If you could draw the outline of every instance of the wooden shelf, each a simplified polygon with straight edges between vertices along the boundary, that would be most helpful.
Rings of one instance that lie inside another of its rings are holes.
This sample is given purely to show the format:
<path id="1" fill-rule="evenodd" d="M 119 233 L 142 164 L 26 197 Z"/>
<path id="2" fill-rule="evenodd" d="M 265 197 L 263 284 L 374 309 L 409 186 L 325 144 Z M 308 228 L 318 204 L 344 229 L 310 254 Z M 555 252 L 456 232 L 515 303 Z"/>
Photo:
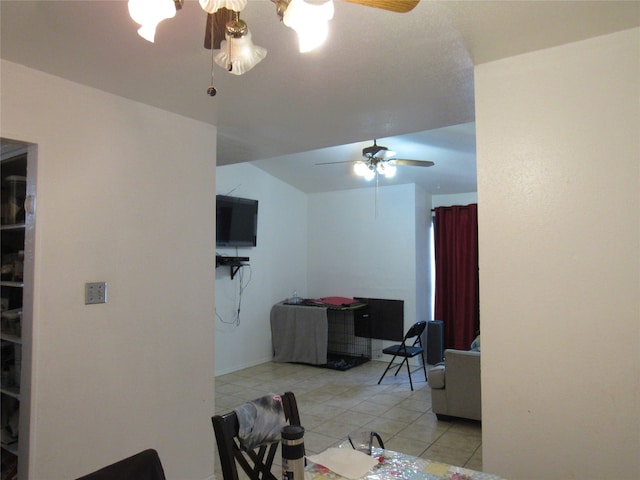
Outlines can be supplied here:
<path id="1" fill-rule="evenodd" d="M 224 256 L 216 255 L 216 268 L 219 266 L 228 266 L 230 269 L 230 274 L 232 280 L 241 267 L 248 265 L 247 262 L 251 259 L 248 257 L 242 257 Z"/>
<path id="2" fill-rule="evenodd" d="M 4 385 L 0 387 L 3 411 L 7 407 L 7 413 L 3 412 L 3 422 L 7 422 L 7 415 L 11 416 L 12 421 L 19 419 L 19 430 L 10 432 L 17 438 L 5 438 L 9 443 L 0 443 L 4 461 L 7 456 L 15 456 L 19 479 L 27 475 L 19 472 L 27 466 L 28 437 L 24 434 L 29 430 L 29 402 L 21 401 L 23 396 L 30 397 L 30 383 L 16 376 L 29 371 L 31 358 L 23 358 L 23 348 L 31 343 L 30 335 L 21 336 L 23 322 L 29 322 L 30 309 L 26 319 L 21 315 L 24 302 L 32 302 L 32 284 L 23 282 L 25 253 L 28 257 L 30 269 L 32 267 L 33 251 L 33 213 L 16 208 L 27 198 L 27 185 L 17 184 L 15 189 L 6 179 L 11 176 L 18 176 L 26 179 L 28 170 L 36 166 L 27 156 L 29 147 L 23 145 L 9 152 L 4 152 L 0 159 L 2 166 L 2 192 L 3 221 L 10 222 L 0 224 L 2 246 L 4 278 L 0 282 L 3 297 L 7 299 L 9 305 L 2 305 L 10 310 L 2 311 L 2 328 L 0 335 L 2 346 L 2 365 Z M 35 169 L 29 175 L 32 183 L 35 179 Z M 6 476 L 3 462 L 3 478 Z M 30 185 L 34 191 L 35 184 Z"/>

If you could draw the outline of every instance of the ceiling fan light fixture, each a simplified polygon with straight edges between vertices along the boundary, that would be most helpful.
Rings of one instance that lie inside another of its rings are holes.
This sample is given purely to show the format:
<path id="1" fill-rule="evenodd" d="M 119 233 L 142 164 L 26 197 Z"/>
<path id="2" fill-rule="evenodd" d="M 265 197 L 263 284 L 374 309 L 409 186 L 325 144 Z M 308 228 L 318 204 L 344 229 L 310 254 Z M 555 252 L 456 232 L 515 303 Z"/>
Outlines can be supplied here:
<path id="1" fill-rule="evenodd" d="M 299 43 L 299 52 L 305 53 L 317 48 L 324 43 L 328 34 L 328 21 L 332 19 L 334 14 L 334 7 L 333 0 L 329 0 L 321 4 L 313 4 L 309 3 L 304 0 L 291 0 L 283 14 L 283 23 L 297 32 Z"/>
<path id="2" fill-rule="evenodd" d="M 372 165 L 366 171 L 364 176 L 365 180 L 369 181 L 373 180 L 376 176 L 376 172 Z"/>
<path id="3" fill-rule="evenodd" d="M 353 168 L 356 175 L 363 177 L 368 181 L 372 180 L 376 175 L 376 170 L 373 164 L 369 162 L 361 161 L 356 161 Z"/>
<path id="4" fill-rule="evenodd" d="M 252 40 L 251 33 L 248 29 L 244 35 L 236 38 L 231 36 L 227 33 L 225 36 L 226 40 L 222 42 L 220 51 L 215 58 L 215 63 L 234 75 L 242 75 L 250 70 L 266 57 L 267 51 L 265 48 L 255 45 Z"/>
<path id="5" fill-rule="evenodd" d="M 239 18 L 239 12 L 234 12 L 234 16 L 231 20 L 226 23 L 225 28 L 225 34 L 233 38 L 239 38 L 245 36 L 248 32 L 248 27 L 246 23 Z"/>
<path id="6" fill-rule="evenodd" d="M 395 177 L 397 169 L 398 168 L 394 165 L 387 162 L 383 162 L 385 163 L 384 171 L 383 173 L 386 178 L 391 178 Z"/>
<path id="7" fill-rule="evenodd" d="M 365 176 L 369 170 L 365 162 L 361 161 L 358 161 L 354 163 L 354 172 L 359 176 Z"/>
<path id="8" fill-rule="evenodd" d="M 141 25 L 137 33 L 149 42 L 154 43 L 156 27 L 163 20 L 174 17 L 176 13 L 176 3 L 172 0 L 128 0 L 128 8 L 130 16 L 135 22 Z"/>
<path id="9" fill-rule="evenodd" d="M 238 12 L 243 10 L 247 4 L 247 0 L 199 0 L 200 5 L 202 9 L 208 13 L 212 14 L 216 12 L 221 8 L 224 8 Z"/>
<path id="10" fill-rule="evenodd" d="M 396 165 L 390 164 L 386 161 L 379 161 L 376 165 L 376 170 L 378 174 L 382 175 L 387 178 L 393 178 L 396 173 Z"/>

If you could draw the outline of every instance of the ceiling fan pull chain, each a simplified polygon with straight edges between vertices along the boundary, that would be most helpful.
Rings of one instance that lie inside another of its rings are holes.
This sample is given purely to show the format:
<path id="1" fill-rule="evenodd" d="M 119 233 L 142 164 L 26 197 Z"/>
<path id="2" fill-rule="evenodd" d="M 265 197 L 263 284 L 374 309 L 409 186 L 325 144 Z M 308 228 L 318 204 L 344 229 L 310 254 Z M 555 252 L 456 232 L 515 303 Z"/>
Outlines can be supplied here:
<path id="1" fill-rule="evenodd" d="M 232 43 L 231 41 L 227 41 L 228 52 L 228 56 L 227 71 L 231 72 L 233 68 L 232 59 L 231 61 L 232 55 Z"/>
<path id="2" fill-rule="evenodd" d="M 207 94 L 212 97 L 216 95 L 217 91 L 214 85 L 214 56 L 215 58 L 213 44 L 210 49 L 211 51 L 211 83 L 207 90 Z M 211 25 L 211 38 L 214 39 L 214 22 L 212 18 Z"/>
<path id="3" fill-rule="evenodd" d="M 227 23 L 225 28 L 227 34 L 231 37 L 235 38 L 239 38 L 245 35 L 247 31 L 247 27 L 245 23 L 240 21 L 239 15 L 239 11 L 233 11 L 233 20 Z M 228 49 L 228 57 L 227 70 L 231 73 L 233 69 L 232 52 L 232 42 L 230 37 L 226 42 Z"/>
<path id="4" fill-rule="evenodd" d="M 374 209 L 374 218 L 377 218 L 378 214 L 378 196 L 379 176 L 377 172 L 376 172 L 375 176 L 376 182 L 375 188 Z"/>

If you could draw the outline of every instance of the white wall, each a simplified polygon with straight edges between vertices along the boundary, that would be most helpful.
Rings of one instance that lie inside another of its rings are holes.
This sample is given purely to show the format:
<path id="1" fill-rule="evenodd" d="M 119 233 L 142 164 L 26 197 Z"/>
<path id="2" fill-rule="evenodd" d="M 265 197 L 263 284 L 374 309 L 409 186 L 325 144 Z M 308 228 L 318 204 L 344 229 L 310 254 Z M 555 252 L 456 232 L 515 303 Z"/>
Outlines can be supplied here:
<path id="1" fill-rule="evenodd" d="M 417 277 L 422 276 L 428 282 L 428 222 L 431 205 L 426 194 L 417 191 L 415 185 L 379 187 L 376 201 L 375 188 L 370 188 L 313 194 L 309 195 L 309 240 L 308 253 L 310 294 L 317 297 L 331 296 L 362 297 L 405 300 L 405 330 L 419 319 L 427 319 L 429 306 L 422 297 L 417 299 Z M 418 198 L 424 205 L 417 206 Z M 421 259 L 422 264 L 417 263 L 417 258 Z M 418 224 L 417 217 L 423 217 Z"/>
<path id="2" fill-rule="evenodd" d="M 259 200 L 257 246 L 250 248 L 217 248 L 220 255 L 245 256 L 250 257 L 250 267 L 243 267 L 240 274 L 231 280 L 228 266 L 216 269 L 216 340 L 215 346 L 216 375 L 222 374 L 269 361 L 273 358 L 270 325 L 270 310 L 274 304 L 292 296 L 295 289 L 300 296 L 307 296 L 307 200 L 305 194 L 273 177 L 251 164 L 237 164 L 217 167 L 216 193 L 255 199 Z M 239 324 L 235 322 L 241 284 L 247 286 L 243 291 Z"/>
<path id="3" fill-rule="evenodd" d="M 38 144 L 35 285 L 30 478 L 51 480 L 74 478 L 150 446 L 158 450 L 168 478 L 205 479 L 213 474 L 213 434 L 209 418 L 214 410 L 213 349 L 214 323 L 214 204 L 216 128 L 7 62 L 2 60 L 2 136 Z M 84 305 L 84 282 L 107 281 L 108 303 L 101 305 Z"/>
<path id="4" fill-rule="evenodd" d="M 640 143 L 640 29 L 635 29 L 477 66 L 475 73 L 478 174 L 481 310 L 482 324 L 483 468 L 513 479 L 640 478 L 640 356 L 639 253 Z"/>
<path id="5" fill-rule="evenodd" d="M 432 287 L 431 283 L 432 279 L 430 272 L 436 266 L 432 264 L 431 247 L 431 238 L 432 218 L 431 214 L 432 202 L 432 196 L 420 187 L 416 187 L 415 208 L 415 215 L 414 219 L 415 231 L 415 278 L 416 312 L 415 321 L 423 320 L 428 321 L 433 320 L 432 313 L 432 299 L 430 294 Z M 429 331 L 425 330 L 423 341 L 425 340 Z"/>
<path id="6" fill-rule="evenodd" d="M 218 254 L 249 256 L 251 268 L 244 271 L 244 280 L 251 276 L 251 281 L 243 292 L 240 325 L 234 323 L 241 281 L 237 276 L 231 281 L 228 268 L 221 267 L 216 270 L 216 376 L 268 361 L 272 358 L 269 312 L 273 304 L 291 296 L 295 289 L 301 297 L 346 296 L 360 296 L 405 300 L 405 328 L 419 319 L 429 319 L 431 303 L 428 295 L 419 292 L 429 292 L 429 238 L 431 197 L 413 185 L 380 188 L 378 194 L 378 209 L 376 213 L 374 188 L 306 195 L 249 164 L 236 164 L 217 167 L 217 193 L 259 199 L 258 247 L 231 249 L 218 248 Z"/>
<path id="7" fill-rule="evenodd" d="M 432 196 L 432 200 L 433 208 L 444 206 L 463 205 L 468 205 L 474 203 L 478 203 L 477 192 L 467 192 L 469 193 L 451 194 L 441 194 Z"/>

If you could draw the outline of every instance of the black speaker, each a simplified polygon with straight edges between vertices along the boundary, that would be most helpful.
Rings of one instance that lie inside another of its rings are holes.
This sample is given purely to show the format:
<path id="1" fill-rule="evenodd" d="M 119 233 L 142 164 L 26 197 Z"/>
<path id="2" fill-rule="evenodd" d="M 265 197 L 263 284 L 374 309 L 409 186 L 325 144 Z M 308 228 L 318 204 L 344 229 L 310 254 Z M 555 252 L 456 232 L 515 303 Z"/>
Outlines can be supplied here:
<path id="1" fill-rule="evenodd" d="M 444 359 L 444 350 L 443 346 L 444 326 L 443 321 L 439 320 L 435 320 L 427 322 L 427 363 L 433 365 L 443 361 Z"/>

